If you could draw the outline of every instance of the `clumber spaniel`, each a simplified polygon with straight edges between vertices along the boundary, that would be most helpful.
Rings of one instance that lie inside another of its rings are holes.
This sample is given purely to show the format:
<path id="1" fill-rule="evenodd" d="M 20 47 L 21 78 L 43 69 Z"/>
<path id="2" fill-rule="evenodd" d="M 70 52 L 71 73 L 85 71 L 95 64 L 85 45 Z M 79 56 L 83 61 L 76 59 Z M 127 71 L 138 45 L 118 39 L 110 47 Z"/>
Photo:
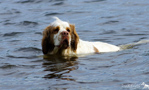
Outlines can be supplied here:
<path id="1" fill-rule="evenodd" d="M 55 17 L 56 20 L 53 22 L 47 27 L 45 29 L 43 32 L 42 45 L 42 50 L 45 55 L 54 55 L 71 56 L 75 56 L 83 54 L 85 55 L 86 54 L 98 53 L 107 52 L 112 52 L 119 51 L 120 49 L 120 47 L 106 43 L 102 42 L 96 42 L 84 41 L 80 39 L 78 34 L 77 33 L 75 29 L 75 25 L 69 23 L 65 21 L 60 20 L 59 18 Z"/>

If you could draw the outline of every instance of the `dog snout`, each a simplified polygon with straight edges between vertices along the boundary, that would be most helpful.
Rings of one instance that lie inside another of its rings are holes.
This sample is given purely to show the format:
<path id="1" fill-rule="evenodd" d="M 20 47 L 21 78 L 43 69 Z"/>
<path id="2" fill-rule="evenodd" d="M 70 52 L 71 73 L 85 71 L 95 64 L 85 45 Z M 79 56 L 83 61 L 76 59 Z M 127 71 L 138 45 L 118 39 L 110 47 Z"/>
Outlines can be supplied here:
<path id="1" fill-rule="evenodd" d="M 61 35 L 65 37 L 68 36 L 69 32 L 65 31 L 64 31 L 60 34 L 63 34 Z"/>

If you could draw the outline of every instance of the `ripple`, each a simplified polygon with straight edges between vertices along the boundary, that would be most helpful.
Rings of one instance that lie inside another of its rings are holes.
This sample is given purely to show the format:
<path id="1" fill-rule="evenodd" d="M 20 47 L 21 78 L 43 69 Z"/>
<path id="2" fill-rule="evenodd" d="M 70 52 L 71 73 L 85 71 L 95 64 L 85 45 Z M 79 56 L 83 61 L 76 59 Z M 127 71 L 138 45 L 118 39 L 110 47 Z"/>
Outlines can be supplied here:
<path id="1" fill-rule="evenodd" d="M 15 25 L 16 23 L 7 22 L 5 23 L 3 24 L 5 25 Z"/>
<path id="2" fill-rule="evenodd" d="M 16 9 L 11 9 L 9 10 L 1 11 L 0 15 L 10 15 L 22 13 Z"/>
<path id="3" fill-rule="evenodd" d="M 111 18 L 114 18 L 116 16 L 104 16 L 100 18 L 109 18 L 107 19 Z"/>
<path id="4" fill-rule="evenodd" d="M 43 71 L 49 71 L 49 74 L 46 75 L 42 78 L 53 79 L 51 78 L 56 78 L 56 79 L 58 78 L 64 80 L 72 80 L 73 82 L 73 79 L 69 78 L 72 76 L 66 76 L 65 74 L 69 73 L 69 72 L 77 69 L 78 68 L 77 66 L 78 62 L 75 60 L 78 58 L 74 57 L 65 57 L 51 56 L 46 56 L 48 57 L 44 60 L 43 67 L 46 69 Z"/>
<path id="5" fill-rule="evenodd" d="M 118 21 L 110 21 L 103 23 L 104 24 L 112 24 L 120 22 Z"/>
<path id="6" fill-rule="evenodd" d="M 61 15 L 65 13 L 60 13 L 54 12 L 52 13 L 46 13 L 45 16 L 49 16 L 54 15 L 52 16 L 56 15 L 54 16 L 58 15 Z"/>
<path id="7" fill-rule="evenodd" d="M 35 32 L 35 34 L 43 35 L 42 34 L 42 32 Z"/>
<path id="8" fill-rule="evenodd" d="M 123 34 L 123 36 L 140 36 L 149 35 L 147 34 L 135 34 L 129 33 L 127 34 Z"/>
<path id="9" fill-rule="evenodd" d="M 100 66 L 93 68 L 89 69 L 92 70 L 97 70 L 97 68 L 99 68 L 104 69 L 113 67 L 115 65 L 108 65 L 110 66 L 106 65 L 104 66 Z"/>
<path id="10" fill-rule="evenodd" d="M 11 69 L 17 67 L 16 65 L 7 64 L 3 64 L 5 65 L 0 66 L 0 69 Z"/>
<path id="11" fill-rule="evenodd" d="M 7 33 L 2 36 L 6 37 L 11 36 L 16 36 L 16 35 L 24 33 L 25 32 L 10 32 L 12 33 Z"/>
<path id="12" fill-rule="evenodd" d="M 85 3 L 87 3 L 98 2 L 107 1 L 105 0 L 92 0 L 90 1 L 85 1 Z"/>
<path id="13" fill-rule="evenodd" d="M 103 34 L 116 34 L 116 31 L 112 30 L 107 30 L 102 33 Z"/>
<path id="14" fill-rule="evenodd" d="M 142 74 L 149 75 L 149 72 L 146 72 Z"/>
<path id="15" fill-rule="evenodd" d="M 34 47 L 27 47 L 25 48 L 20 48 L 16 51 L 22 51 L 26 52 L 35 51 L 40 51 L 42 50 Z"/>
<path id="16" fill-rule="evenodd" d="M 23 3 L 21 4 L 28 3 L 39 3 L 43 1 L 40 0 L 20 0 L 15 3 Z"/>
<path id="17" fill-rule="evenodd" d="M 17 24 L 9 20 L 2 21 L 4 22 L 4 25 L 13 25 Z"/>
<path id="18" fill-rule="evenodd" d="M 28 59 L 33 59 L 38 57 L 37 54 L 41 53 L 41 49 L 40 49 L 33 47 L 23 47 L 25 48 L 20 48 L 15 50 L 8 53 L 7 57 L 12 58 L 19 58 L 17 59 L 21 58 Z"/>
<path id="19" fill-rule="evenodd" d="M 21 25 L 28 26 L 30 25 L 35 26 L 39 24 L 36 22 L 28 21 L 27 21 L 20 22 Z"/>
<path id="20" fill-rule="evenodd" d="M 97 38 L 91 40 L 96 41 L 101 41 L 105 42 L 109 40 L 110 39 L 95 39 Z"/>
<path id="21" fill-rule="evenodd" d="M 27 55 L 29 56 L 25 55 L 26 56 L 22 55 L 24 56 L 16 55 L 7 55 L 7 57 L 12 58 L 22 59 L 20 58 L 28 59 L 32 59 L 37 58 L 37 56 L 29 55 L 31 56 Z"/>
<path id="22" fill-rule="evenodd" d="M 65 3 L 63 2 L 60 2 L 53 4 L 54 6 L 63 5 Z"/>
<path id="23" fill-rule="evenodd" d="M 112 65 L 108 66 L 100 66 L 97 68 L 109 68 L 114 66 L 115 65 Z"/>
<path id="24" fill-rule="evenodd" d="M 145 56 L 149 56 L 149 51 L 145 51 L 142 55 Z"/>

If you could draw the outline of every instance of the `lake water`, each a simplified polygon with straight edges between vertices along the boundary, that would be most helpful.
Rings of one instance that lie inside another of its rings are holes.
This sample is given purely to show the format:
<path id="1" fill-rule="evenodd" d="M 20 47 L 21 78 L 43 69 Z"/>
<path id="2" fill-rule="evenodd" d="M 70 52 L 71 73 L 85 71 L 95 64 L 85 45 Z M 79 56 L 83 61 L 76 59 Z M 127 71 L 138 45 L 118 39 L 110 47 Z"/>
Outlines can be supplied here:
<path id="1" fill-rule="evenodd" d="M 129 49 L 117 52 L 100 54 L 89 55 L 84 57 L 72 58 L 65 58 L 60 57 L 52 56 L 47 59 L 43 59 L 41 48 L 42 30 L 47 26 L 53 21 L 52 17 L 56 16 L 63 20 L 67 21 L 76 25 L 76 29 L 81 39 L 89 41 L 100 41 L 110 43 L 116 45 L 120 45 L 137 42 L 144 39 L 149 40 L 149 0 L 1 0 L 0 3 L 0 90 L 148 90 L 149 88 L 144 86 L 149 84 L 149 43 L 139 45 Z"/>

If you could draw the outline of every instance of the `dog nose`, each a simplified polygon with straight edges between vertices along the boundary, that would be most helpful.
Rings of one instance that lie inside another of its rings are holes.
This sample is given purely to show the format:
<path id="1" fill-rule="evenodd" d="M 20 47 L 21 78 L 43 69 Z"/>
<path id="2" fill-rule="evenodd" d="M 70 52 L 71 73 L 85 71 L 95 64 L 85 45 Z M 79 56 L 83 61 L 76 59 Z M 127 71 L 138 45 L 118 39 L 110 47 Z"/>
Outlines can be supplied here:
<path id="1" fill-rule="evenodd" d="M 61 34 L 63 35 L 61 36 L 68 36 L 69 32 L 65 31 L 64 30 Z"/>

